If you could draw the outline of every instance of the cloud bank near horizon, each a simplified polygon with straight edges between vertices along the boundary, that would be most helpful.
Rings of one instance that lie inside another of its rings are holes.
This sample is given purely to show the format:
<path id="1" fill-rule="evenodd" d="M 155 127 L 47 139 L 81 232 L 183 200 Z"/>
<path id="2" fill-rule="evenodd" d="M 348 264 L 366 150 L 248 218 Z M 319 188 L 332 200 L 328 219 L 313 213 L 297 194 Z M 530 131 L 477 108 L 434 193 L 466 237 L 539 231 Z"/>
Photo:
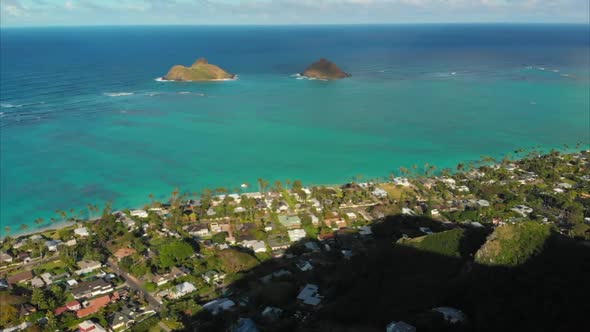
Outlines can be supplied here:
<path id="1" fill-rule="evenodd" d="M 590 23 L 590 2 L 586 0 L 0 0 L 0 26 L 98 25 L 209 24 L 359 24 L 384 23 L 506 22 L 525 23 L 531 22 L 550 23 Z"/>

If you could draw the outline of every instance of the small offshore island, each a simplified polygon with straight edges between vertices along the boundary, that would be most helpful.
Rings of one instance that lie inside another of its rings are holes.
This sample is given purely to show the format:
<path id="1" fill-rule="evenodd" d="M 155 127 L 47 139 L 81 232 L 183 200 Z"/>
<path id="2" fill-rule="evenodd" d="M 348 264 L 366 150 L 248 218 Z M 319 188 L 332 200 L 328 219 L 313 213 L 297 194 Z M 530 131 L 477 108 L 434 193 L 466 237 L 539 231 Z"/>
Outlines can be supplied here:
<path id="1" fill-rule="evenodd" d="M 221 188 L 191 195 L 173 191 L 170 201 L 158 202 L 154 199 L 142 209 L 114 211 L 107 203 L 100 217 L 91 220 L 70 216 L 75 225 L 26 236 L 4 238 L 0 245 L 0 328 L 6 331 L 110 331 L 151 332 L 192 331 L 415 331 L 497 331 L 508 325 L 513 330 L 575 330 L 585 322 L 584 306 L 571 305 L 585 300 L 590 269 L 590 150 L 562 154 L 556 151 L 543 155 L 533 151 L 522 160 L 483 158 L 480 163 L 456 165 L 456 173 L 447 168 L 435 175 L 436 166 L 402 168 L 386 180 L 355 181 L 338 186 L 305 186 L 298 180 L 273 183 L 258 178 L 259 193 Z M 88 206 L 96 215 L 99 207 Z"/>
<path id="2" fill-rule="evenodd" d="M 328 80 L 337 80 L 353 76 L 345 72 L 340 69 L 337 65 L 330 61 L 322 57 L 321 59 L 311 64 L 304 72 L 299 75 L 306 77 L 315 79 Z"/>
<path id="3" fill-rule="evenodd" d="M 218 66 L 213 64 L 208 63 L 207 59 L 203 58 L 199 58 L 194 64 L 189 67 L 178 65 L 173 66 L 163 78 L 164 80 L 173 81 L 189 82 L 194 81 L 214 81 L 235 79 L 236 75 L 227 72 Z"/>

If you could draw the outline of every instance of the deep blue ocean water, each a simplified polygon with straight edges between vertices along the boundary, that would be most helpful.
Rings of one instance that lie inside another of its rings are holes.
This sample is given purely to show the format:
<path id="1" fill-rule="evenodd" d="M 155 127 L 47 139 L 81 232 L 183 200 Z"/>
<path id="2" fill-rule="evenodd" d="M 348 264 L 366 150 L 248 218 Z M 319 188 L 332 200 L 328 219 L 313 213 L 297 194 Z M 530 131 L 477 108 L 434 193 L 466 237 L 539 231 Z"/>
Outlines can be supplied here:
<path id="1" fill-rule="evenodd" d="M 149 201 L 148 193 L 164 199 L 176 188 L 191 192 L 223 186 L 234 188 L 245 182 L 254 184 L 259 176 L 269 179 L 302 179 L 306 184 L 341 183 L 360 173 L 365 179 L 385 176 L 403 166 L 434 164 L 440 169 L 487 155 L 498 157 L 522 147 L 560 148 L 563 144 L 590 143 L 590 34 L 588 25 L 391 25 L 379 26 L 225 27 L 116 27 L 0 29 L 0 181 L 0 235 L 8 225 L 15 234 L 23 222 L 35 229 L 34 218 L 49 220 L 57 209 L 82 209 L 89 203 L 114 202 L 117 207 L 137 207 Z M 155 81 L 174 64 L 190 65 L 200 56 L 239 76 L 238 81 L 207 83 L 175 83 Z M 326 57 L 354 76 L 335 82 L 301 80 L 293 76 L 321 57 Z"/>

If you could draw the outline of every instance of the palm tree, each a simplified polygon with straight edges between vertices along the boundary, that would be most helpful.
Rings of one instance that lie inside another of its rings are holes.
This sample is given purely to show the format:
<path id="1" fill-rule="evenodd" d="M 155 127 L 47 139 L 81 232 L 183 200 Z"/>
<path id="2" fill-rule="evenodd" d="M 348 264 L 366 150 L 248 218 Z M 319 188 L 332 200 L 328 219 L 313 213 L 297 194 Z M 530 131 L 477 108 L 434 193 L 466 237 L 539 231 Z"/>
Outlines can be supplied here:
<path id="1" fill-rule="evenodd" d="M 461 172 L 462 171 L 465 169 L 465 165 L 462 163 L 458 163 L 456 167 L 457 171 Z"/>
<path id="2" fill-rule="evenodd" d="M 154 194 L 152 193 L 151 192 L 148 196 L 149 200 L 150 199 L 152 207 L 154 204 Z"/>
<path id="3" fill-rule="evenodd" d="M 42 218 L 38 218 L 34 220 L 35 224 L 39 225 L 43 223 L 44 221 L 44 219 Z"/>
<path id="4" fill-rule="evenodd" d="M 24 223 L 20 225 L 20 230 L 24 231 L 28 229 L 29 227 L 30 226 Z"/>
<path id="5" fill-rule="evenodd" d="M 5 226 L 4 229 L 5 233 L 8 234 L 10 233 L 12 229 L 11 228 L 10 226 Z"/>

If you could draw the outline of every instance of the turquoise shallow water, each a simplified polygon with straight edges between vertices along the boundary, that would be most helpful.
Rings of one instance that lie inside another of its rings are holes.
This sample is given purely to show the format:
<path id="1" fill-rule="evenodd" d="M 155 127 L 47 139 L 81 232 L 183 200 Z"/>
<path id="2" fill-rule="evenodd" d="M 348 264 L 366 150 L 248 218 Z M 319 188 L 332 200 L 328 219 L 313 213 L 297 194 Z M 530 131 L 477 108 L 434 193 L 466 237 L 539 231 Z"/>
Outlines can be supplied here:
<path id="1" fill-rule="evenodd" d="M 83 208 L 89 203 L 114 202 L 117 207 L 133 207 L 149 202 L 148 193 L 164 199 L 177 187 L 190 192 L 223 186 L 234 188 L 245 182 L 254 184 L 259 176 L 270 180 L 301 179 L 307 184 L 344 182 L 361 173 L 365 178 L 383 177 L 403 166 L 434 164 L 440 169 L 487 155 L 498 157 L 521 147 L 560 147 L 564 144 L 590 143 L 589 45 L 587 27 L 506 26 L 448 27 L 380 27 L 226 28 L 118 28 L 26 30 L 22 29 L 3 30 L 1 92 L 1 233 L 10 225 L 13 235 L 24 222 L 34 228 L 35 217 L 51 218 L 56 209 Z M 175 63 L 189 64 L 201 55 L 239 75 L 238 81 L 207 83 L 175 83 L 154 81 Z M 301 80 L 291 76 L 322 55 L 334 60 L 354 77 L 336 82 Z M 508 28 L 512 39 L 501 39 Z M 177 43 L 181 38 L 192 43 Z"/>

